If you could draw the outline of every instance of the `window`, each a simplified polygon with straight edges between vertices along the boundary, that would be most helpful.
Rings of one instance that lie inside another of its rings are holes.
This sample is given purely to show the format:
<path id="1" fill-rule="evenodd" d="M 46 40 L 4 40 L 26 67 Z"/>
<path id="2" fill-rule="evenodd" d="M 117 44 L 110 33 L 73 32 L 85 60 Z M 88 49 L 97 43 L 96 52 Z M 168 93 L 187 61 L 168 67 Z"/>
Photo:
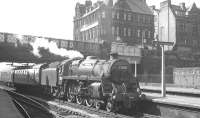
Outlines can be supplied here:
<path id="1" fill-rule="evenodd" d="M 135 34 L 135 31 L 133 27 L 132 29 L 132 36 L 136 35 Z"/>
<path id="2" fill-rule="evenodd" d="M 128 35 L 130 38 L 131 34 L 131 30 L 132 29 L 128 28 Z"/>
<path id="3" fill-rule="evenodd" d="M 99 37 L 98 36 L 98 27 L 96 27 L 95 30 L 95 38 Z"/>
<path id="4" fill-rule="evenodd" d="M 137 21 L 140 22 L 140 15 L 137 15 Z"/>
<path id="5" fill-rule="evenodd" d="M 151 23 L 151 17 L 148 17 L 148 18 L 149 21 L 147 22 Z M 157 19 L 158 21 L 159 23 L 159 18 Z"/>
<path id="6" fill-rule="evenodd" d="M 105 11 L 103 11 L 102 14 L 102 18 L 105 18 Z"/>
<path id="7" fill-rule="evenodd" d="M 115 16 L 115 12 L 112 12 L 112 17 L 114 20 Z"/>
<path id="8" fill-rule="evenodd" d="M 117 12 L 117 19 L 119 19 L 119 12 Z"/>
<path id="9" fill-rule="evenodd" d="M 88 32 L 88 36 L 91 40 L 92 37 L 91 30 L 89 30 Z"/>
<path id="10" fill-rule="evenodd" d="M 126 36 L 126 33 L 127 29 L 125 27 L 124 29 L 124 36 Z"/>
<path id="11" fill-rule="evenodd" d="M 85 40 L 88 40 L 88 32 L 86 30 L 85 34 L 86 32 L 85 36 Z"/>
<path id="12" fill-rule="evenodd" d="M 140 32 L 142 31 L 138 30 L 137 31 L 137 36 L 140 37 Z"/>
<path id="13" fill-rule="evenodd" d="M 154 21 L 157 22 L 158 22 L 158 16 L 154 16 Z M 150 23 L 149 20 L 148 23 Z"/>
<path id="14" fill-rule="evenodd" d="M 131 14 L 128 14 L 128 20 L 131 21 Z"/>
<path id="15" fill-rule="evenodd" d="M 94 22 L 97 18 L 96 17 L 96 13 L 95 14 L 94 12 L 93 17 Z"/>
<path id="16" fill-rule="evenodd" d="M 73 46 L 73 42 L 70 42 L 70 48 L 71 48 L 75 47 Z"/>
<path id="17" fill-rule="evenodd" d="M 115 28 L 116 27 L 112 26 L 112 35 L 116 34 L 115 33 Z"/>
<path id="18" fill-rule="evenodd" d="M 92 29 L 93 33 L 93 37 L 91 38 L 95 38 L 96 37 L 95 32 L 96 34 L 95 29 L 95 28 Z"/>
<path id="19" fill-rule="evenodd" d="M 145 15 L 143 15 L 142 19 L 143 17 L 143 23 L 145 23 L 145 18 L 146 20 Z"/>
<path id="20" fill-rule="evenodd" d="M 85 40 L 85 36 L 83 32 L 82 35 L 83 40 Z"/>
<path id="21" fill-rule="evenodd" d="M 125 21 L 127 16 L 125 12 L 124 14 L 124 19 Z"/>
<path id="22" fill-rule="evenodd" d="M 151 38 L 151 31 L 148 31 L 148 38 Z"/>
<path id="23" fill-rule="evenodd" d="M 142 37 L 145 38 L 146 38 L 146 31 L 144 29 L 142 32 Z"/>
<path id="24" fill-rule="evenodd" d="M 117 36 L 119 36 L 119 27 L 116 28 Z"/>

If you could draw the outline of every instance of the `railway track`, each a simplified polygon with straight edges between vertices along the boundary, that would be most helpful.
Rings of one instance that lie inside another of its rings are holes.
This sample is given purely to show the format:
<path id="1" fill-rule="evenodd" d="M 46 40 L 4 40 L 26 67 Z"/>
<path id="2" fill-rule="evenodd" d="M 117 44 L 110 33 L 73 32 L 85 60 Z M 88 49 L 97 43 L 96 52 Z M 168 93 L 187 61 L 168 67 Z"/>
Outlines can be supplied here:
<path id="1" fill-rule="evenodd" d="M 52 110 L 58 114 L 58 116 L 65 117 L 65 114 L 70 114 L 82 117 L 97 118 L 160 118 L 162 117 L 148 114 L 140 113 L 136 113 L 129 115 L 125 115 L 117 113 L 109 112 L 108 112 L 104 110 L 99 110 L 92 107 L 88 107 L 83 105 L 81 105 L 74 103 L 69 102 L 57 99 L 49 101 L 47 101 L 44 99 L 39 98 L 31 96 L 38 101 L 42 101 L 44 105 L 45 104 L 47 103 L 51 110 Z"/>
<path id="2" fill-rule="evenodd" d="M 16 106 L 24 117 L 27 118 L 54 118 L 54 116 L 50 111 L 48 108 L 36 101 L 26 96 L 21 94 L 14 91 L 8 90 L 5 91 L 11 96 L 11 97 Z"/>
<path id="3" fill-rule="evenodd" d="M 85 117 L 100 118 L 104 117 L 105 118 L 135 118 L 131 116 L 128 116 L 116 113 L 109 112 L 102 110 L 98 110 L 94 108 L 85 106 L 84 105 L 80 105 L 73 103 L 68 102 L 61 100 L 56 99 L 51 101 L 46 101 L 46 100 L 34 97 L 32 98 L 37 99 L 40 101 L 46 102 L 42 104 L 44 104 L 47 103 L 51 110 L 52 110 L 58 114 L 59 116 L 63 116 L 64 118 L 65 114 L 69 114 L 76 115 L 81 117 Z"/>
<path id="4" fill-rule="evenodd" d="M 35 114 L 43 114 L 43 116 L 41 117 L 36 117 L 39 118 L 50 118 L 49 115 L 53 115 L 52 114 L 58 118 L 65 118 L 70 115 L 73 116 L 79 117 L 94 118 L 138 118 L 161 118 L 161 117 L 148 114 L 140 113 L 133 115 L 128 116 L 126 115 L 120 114 L 118 113 L 108 112 L 104 110 L 98 110 L 94 108 L 85 106 L 83 105 L 79 105 L 74 103 L 68 102 L 61 100 L 57 99 L 53 100 L 47 100 L 44 98 L 28 95 L 23 95 L 12 90 L 10 90 L 6 88 L 7 89 L 5 89 L 12 98 L 16 105 L 18 107 L 25 117 L 26 118 L 34 118 L 35 116 Z M 48 115 L 49 116 L 47 117 L 44 115 Z"/>

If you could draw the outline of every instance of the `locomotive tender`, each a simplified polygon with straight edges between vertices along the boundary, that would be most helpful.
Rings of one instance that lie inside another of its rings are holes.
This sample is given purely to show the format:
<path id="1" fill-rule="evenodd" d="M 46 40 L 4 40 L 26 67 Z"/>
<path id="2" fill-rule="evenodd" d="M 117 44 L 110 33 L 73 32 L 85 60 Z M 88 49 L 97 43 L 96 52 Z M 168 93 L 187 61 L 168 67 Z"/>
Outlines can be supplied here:
<path id="1" fill-rule="evenodd" d="M 127 108 L 127 109 L 131 108 L 136 107 L 137 102 L 141 99 L 142 95 L 140 90 L 138 81 L 133 77 L 129 63 L 125 60 L 117 59 L 105 60 L 101 60 L 94 56 L 90 56 L 85 59 L 81 58 L 75 58 L 66 60 L 59 62 L 48 64 L 41 64 L 29 67 L 17 68 L 13 69 L 10 73 L 11 74 L 9 81 L 11 80 L 16 88 L 22 90 L 22 89 L 27 90 L 25 89 L 40 88 L 44 92 L 60 98 L 66 99 L 71 102 L 76 102 L 79 104 L 85 104 L 90 107 L 94 106 L 99 109 L 100 108 L 105 107 L 107 111 L 115 111 L 121 108 Z M 3 77 L 3 73 L 1 73 L 1 77 Z"/>

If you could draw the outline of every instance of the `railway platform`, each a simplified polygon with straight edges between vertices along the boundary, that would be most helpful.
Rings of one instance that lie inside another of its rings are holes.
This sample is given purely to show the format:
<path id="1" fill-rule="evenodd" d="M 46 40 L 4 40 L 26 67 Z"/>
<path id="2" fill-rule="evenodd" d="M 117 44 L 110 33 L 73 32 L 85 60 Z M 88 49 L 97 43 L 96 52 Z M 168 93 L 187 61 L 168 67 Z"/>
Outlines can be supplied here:
<path id="1" fill-rule="evenodd" d="M 144 100 L 141 104 L 141 110 L 146 113 L 155 115 L 160 116 L 163 118 L 200 118 L 200 102 L 199 97 L 183 96 L 175 95 L 171 95 L 167 94 L 166 97 L 162 97 L 160 93 L 144 92 L 143 92 L 146 96 L 146 100 Z"/>
<path id="2" fill-rule="evenodd" d="M 146 94 L 146 99 L 149 100 L 150 100 L 155 103 L 158 103 L 170 105 L 181 107 L 193 108 L 198 109 L 200 110 L 200 99 L 197 97 L 182 96 L 172 95 L 166 95 L 166 97 L 161 97 L 161 94 L 157 93 L 148 93 L 144 92 L 145 96 Z"/>
<path id="3" fill-rule="evenodd" d="M 200 95 L 200 89 L 190 88 L 175 87 L 175 86 L 166 85 L 166 92 L 177 93 L 183 94 L 187 94 Z M 160 92 L 161 90 L 161 85 L 159 84 L 150 84 L 140 83 L 140 88 L 145 91 L 145 90 L 149 91 L 147 90 L 151 91 L 155 91 Z"/>
<path id="4" fill-rule="evenodd" d="M 154 86 L 146 85 L 148 86 L 142 85 L 140 85 L 141 89 L 145 92 L 142 92 L 146 95 L 146 99 L 156 103 L 160 103 L 172 105 L 183 107 L 193 108 L 198 109 L 200 109 L 200 99 L 199 97 L 195 97 L 192 95 L 196 95 L 196 96 L 200 95 L 200 89 L 189 88 L 171 87 L 166 87 L 166 92 L 172 93 L 174 94 L 167 94 L 166 97 L 162 97 L 160 91 L 161 93 L 161 87 L 159 86 Z"/>
<path id="5" fill-rule="evenodd" d="M 0 89 L 0 117 L 3 118 L 23 118 L 23 114 L 22 116 L 21 114 L 16 107 L 13 102 L 11 98 L 4 90 Z"/>

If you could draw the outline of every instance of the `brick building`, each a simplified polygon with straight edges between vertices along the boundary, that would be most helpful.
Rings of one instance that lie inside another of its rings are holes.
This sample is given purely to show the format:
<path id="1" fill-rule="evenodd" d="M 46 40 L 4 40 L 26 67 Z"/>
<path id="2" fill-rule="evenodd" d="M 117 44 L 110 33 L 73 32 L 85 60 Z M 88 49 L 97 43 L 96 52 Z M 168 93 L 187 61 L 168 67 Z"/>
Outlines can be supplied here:
<path id="1" fill-rule="evenodd" d="M 99 1 L 93 4 L 92 3 L 92 2 L 88 0 L 83 4 L 77 3 L 76 6 L 75 10 L 74 25 L 74 40 L 84 41 L 89 42 L 108 42 L 109 44 L 112 42 L 119 41 L 125 43 L 129 45 L 141 46 L 142 45 L 151 45 L 152 41 L 154 37 L 154 22 L 153 15 L 151 11 L 147 5 L 145 0 L 118 0 L 114 3 L 113 0 L 109 0 Z"/>
<path id="2" fill-rule="evenodd" d="M 175 5 L 171 4 L 171 0 L 168 0 L 160 3 L 159 22 L 159 40 L 169 42 L 174 42 L 175 44 L 173 48 L 175 47 L 175 50 L 181 51 L 182 50 L 192 52 L 190 51 L 198 50 L 200 45 L 200 9 L 196 7 L 196 6 L 195 2 L 191 7 L 187 8 L 186 9 L 185 3 L 180 3 L 179 5 Z M 169 39 L 168 37 L 169 35 Z"/>

